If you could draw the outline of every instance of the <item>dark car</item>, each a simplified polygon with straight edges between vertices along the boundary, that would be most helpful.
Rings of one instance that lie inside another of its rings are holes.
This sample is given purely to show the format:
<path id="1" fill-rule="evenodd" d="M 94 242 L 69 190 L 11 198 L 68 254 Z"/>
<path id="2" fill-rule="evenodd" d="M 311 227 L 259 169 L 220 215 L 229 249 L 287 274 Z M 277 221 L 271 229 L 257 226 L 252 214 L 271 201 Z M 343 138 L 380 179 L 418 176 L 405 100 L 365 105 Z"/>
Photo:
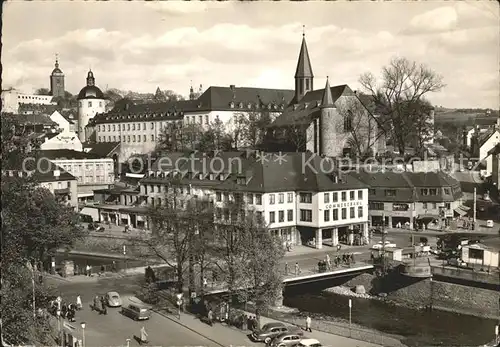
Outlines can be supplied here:
<path id="1" fill-rule="evenodd" d="M 286 333 L 292 332 L 302 336 L 303 333 L 300 328 L 292 326 L 287 326 L 280 322 L 273 322 L 266 324 L 260 329 L 253 332 L 252 335 L 253 340 L 257 342 L 264 342 L 268 345 L 272 340 L 272 339 L 281 334 Z"/>

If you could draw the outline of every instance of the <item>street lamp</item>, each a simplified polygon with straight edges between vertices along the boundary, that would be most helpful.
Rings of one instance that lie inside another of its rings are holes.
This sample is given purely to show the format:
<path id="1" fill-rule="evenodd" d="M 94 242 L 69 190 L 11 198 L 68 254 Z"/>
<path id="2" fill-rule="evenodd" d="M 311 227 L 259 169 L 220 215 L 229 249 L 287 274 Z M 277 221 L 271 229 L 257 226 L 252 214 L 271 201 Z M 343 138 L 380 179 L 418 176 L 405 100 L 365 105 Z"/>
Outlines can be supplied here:
<path id="1" fill-rule="evenodd" d="M 125 346 L 130 347 L 130 343 L 131 339 L 129 338 L 126 339 L 127 345 Z"/>
<path id="2" fill-rule="evenodd" d="M 81 322 L 81 325 L 80 323 L 82 330 L 82 347 L 85 347 L 85 334 L 86 322 Z"/>
<path id="3" fill-rule="evenodd" d="M 56 312 L 58 324 L 58 331 L 59 345 L 62 345 L 62 340 L 61 323 L 61 310 L 58 309 Z"/>

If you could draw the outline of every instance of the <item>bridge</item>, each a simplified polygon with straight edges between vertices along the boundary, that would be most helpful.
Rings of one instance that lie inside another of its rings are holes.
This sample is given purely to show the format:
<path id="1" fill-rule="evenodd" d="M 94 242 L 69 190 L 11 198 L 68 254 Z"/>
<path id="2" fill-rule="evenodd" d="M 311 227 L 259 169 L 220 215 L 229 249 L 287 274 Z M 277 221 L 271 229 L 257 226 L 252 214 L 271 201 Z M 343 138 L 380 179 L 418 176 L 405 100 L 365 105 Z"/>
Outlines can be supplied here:
<path id="1" fill-rule="evenodd" d="M 283 283 L 285 288 L 295 286 L 329 281 L 338 279 L 354 277 L 358 275 L 372 270 L 375 266 L 368 262 L 364 262 L 360 261 L 360 262 L 353 263 L 340 266 L 334 267 L 323 272 L 319 271 L 318 267 L 310 269 L 301 270 L 298 274 L 283 274 Z M 224 287 L 218 287 L 214 286 L 203 291 L 206 295 L 226 293 L 228 289 Z"/>

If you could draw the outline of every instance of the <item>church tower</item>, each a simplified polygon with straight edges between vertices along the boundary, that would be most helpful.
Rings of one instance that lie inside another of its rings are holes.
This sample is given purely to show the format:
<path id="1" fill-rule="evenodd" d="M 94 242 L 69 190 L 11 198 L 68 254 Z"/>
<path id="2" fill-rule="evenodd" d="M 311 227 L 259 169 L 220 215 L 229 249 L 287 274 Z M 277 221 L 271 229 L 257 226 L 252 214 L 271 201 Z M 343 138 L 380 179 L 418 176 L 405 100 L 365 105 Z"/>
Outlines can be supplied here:
<path id="1" fill-rule="evenodd" d="M 337 155 L 335 148 L 337 136 L 337 130 L 336 123 L 339 119 L 336 108 L 334 104 L 328 77 L 327 78 L 320 107 L 321 111 L 318 129 L 318 149 L 317 153 L 321 155 L 333 156 Z"/>
<path id="2" fill-rule="evenodd" d="M 314 78 L 311 65 L 306 42 L 305 37 L 305 32 L 303 32 L 303 37 L 300 51 L 296 70 L 295 77 L 295 102 L 299 102 L 306 93 L 313 90 L 313 78 Z"/>
<path id="3" fill-rule="evenodd" d="M 195 100 L 197 98 L 192 85 L 192 80 L 191 83 L 189 96 L 189 100 Z"/>
<path id="4" fill-rule="evenodd" d="M 64 79 L 64 75 L 62 71 L 59 67 L 59 64 L 57 55 L 56 54 L 55 67 L 50 76 L 50 87 L 51 95 L 54 97 L 64 97 L 65 92 Z"/>

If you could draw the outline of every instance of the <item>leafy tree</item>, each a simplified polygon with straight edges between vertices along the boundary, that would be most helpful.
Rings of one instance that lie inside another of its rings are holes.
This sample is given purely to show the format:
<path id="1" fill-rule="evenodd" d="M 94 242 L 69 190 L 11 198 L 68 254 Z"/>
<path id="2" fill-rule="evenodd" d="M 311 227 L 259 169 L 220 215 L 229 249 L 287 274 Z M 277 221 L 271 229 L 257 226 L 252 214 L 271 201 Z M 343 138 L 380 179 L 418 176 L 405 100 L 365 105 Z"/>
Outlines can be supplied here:
<path id="1" fill-rule="evenodd" d="M 238 115 L 239 117 L 238 128 L 238 137 L 239 141 L 242 145 L 250 148 L 255 149 L 264 142 L 264 138 L 268 127 L 271 123 L 272 119 L 269 112 L 264 111 L 262 112 L 249 112 L 245 114 Z"/>
<path id="2" fill-rule="evenodd" d="M 35 92 L 36 95 L 51 95 L 50 90 L 47 88 L 38 88 Z"/>
<path id="3" fill-rule="evenodd" d="M 195 150 L 202 135 L 202 130 L 199 124 L 189 124 L 170 122 L 162 129 L 157 147 L 157 151 L 182 152 Z"/>
<path id="4" fill-rule="evenodd" d="M 415 132 L 419 130 L 427 123 L 421 119 L 425 114 L 425 106 L 424 98 L 427 94 L 441 90 L 444 86 L 442 81 L 442 77 L 438 76 L 434 71 L 424 66 L 408 60 L 405 58 L 394 58 L 388 66 L 382 68 L 382 81 L 378 85 L 376 79 L 371 73 L 366 73 L 360 77 L 360 82 L 363 87 L 370 95 L 375 103 L 376 113 L 381 115 L 381 120 L 388 123 L 385 127 L 390 130 L 392 140 L 402 156 L 404 155 L 408 142 L 408 138 L 421 135 Z M 420 129 L 416 129 L 414 123 L 419 123 Z"/>
<path id="5" fill-rule="evenodd" d="M 226 131 L 223 122 L 219 119 L 217 119 L 211 123 L 208 128 L 201 136 L 198 146 L 198 150 L 204 152 L 214 151 L 216 150 L 223 151 L 227 151 L 232 149 L 232 140 L 230 136 Z"/>

